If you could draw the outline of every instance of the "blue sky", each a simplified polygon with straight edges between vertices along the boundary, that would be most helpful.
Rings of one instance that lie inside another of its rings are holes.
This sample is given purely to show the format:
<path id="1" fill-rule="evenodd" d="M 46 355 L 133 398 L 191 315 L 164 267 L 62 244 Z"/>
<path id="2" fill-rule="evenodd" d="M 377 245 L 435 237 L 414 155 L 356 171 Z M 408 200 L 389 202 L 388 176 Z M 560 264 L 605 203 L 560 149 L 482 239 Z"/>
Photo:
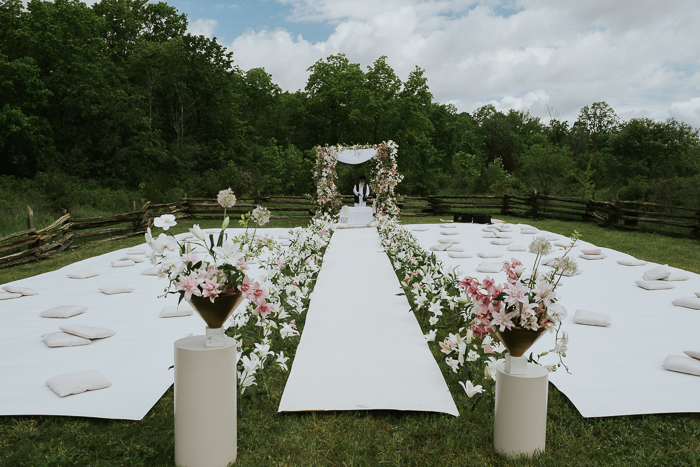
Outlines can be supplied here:
<path id="1" fill-rule="evenodd" d="M 262 66 L 285 91 L 304 89 L 310 65 L 333 54 L 342 53 L 364 68 L 383 55 L 403 81 L 416 66 L 423 68 L 436 102 L 455 104 L 458 110 L 470 112 L 488 103 L 501 110 L 526 110 L 548 122 L 550 112 L 573 124 L 582 106 L 605 100 L 625 120 L 635 117 L 676 118 L 700 128 L 700 5 L 697 0 L 383 0 L 211 0 L 193 1 L 173 0 L 168 2 L 189 16 L 190 32 L 216 38 L 234 54 L 234 62 L 244 70 Z"/>

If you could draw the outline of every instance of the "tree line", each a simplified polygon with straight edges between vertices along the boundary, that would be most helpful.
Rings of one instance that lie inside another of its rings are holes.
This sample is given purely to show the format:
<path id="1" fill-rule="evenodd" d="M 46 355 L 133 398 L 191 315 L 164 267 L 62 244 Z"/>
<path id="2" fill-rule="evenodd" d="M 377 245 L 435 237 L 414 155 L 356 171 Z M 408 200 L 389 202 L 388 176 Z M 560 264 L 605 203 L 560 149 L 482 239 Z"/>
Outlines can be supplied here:
<path id="1" fill-rule="evenodd" d="M 518 192 L 607 197 L 620 192 L 623 197 L 700 206 L 700 140 L 697 129 L 673 119 L 659 121 L 637 117 L 623 122 L 609 105 L 600 101 L 582 108 L 575 123 L 559 120 L 553 108 L 548 123 L 521 110 L 500 111 L 490 104 L 470 112 L 458 112 L 453 105 L 434 102 L 424 70 L 416 67 L 403 82 L 382 56 L 365 69 L 342 54 L 332 55 L 313 64 L 304 90 L 284 92 L 263 68 L 241 69 L 234 63 L 234 55 L 214 39 L 187 34 L 187 18 L 170 5 L 139 0 L 104 0 L 89 7 L 75 0 L 40 1 L 0 0 L 0 147 L 3 174 L 0 187 L 19 186 L 51 192 L 75 183 L 128 192 L 155 201 L 171 200 L 185 192 L 192 196 L 211 196 L 222 187 L 231 186 L 237 193 L 300 194 L 313 192 L 312 168 L 317 145 L 377 143 L 391 139 L 399 144 L 398 168 L 405 177 L 397 192 L 405 195 Z M 341 167 L 339 171 L 341 190 L 346 190 L 365 167 Z"/>

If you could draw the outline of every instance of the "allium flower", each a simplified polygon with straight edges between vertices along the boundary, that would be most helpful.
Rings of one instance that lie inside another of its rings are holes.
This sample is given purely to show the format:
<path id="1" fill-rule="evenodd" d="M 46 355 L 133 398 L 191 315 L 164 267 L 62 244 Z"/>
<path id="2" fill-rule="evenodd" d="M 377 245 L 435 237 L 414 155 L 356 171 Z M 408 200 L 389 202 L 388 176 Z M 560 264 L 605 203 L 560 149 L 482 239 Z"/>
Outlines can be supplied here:
<path id="1" fill-rule="evenodd" d="M 260 226 L 262 226 L 268 223 L 270 219 L 270 214 L 269 210 L 261 206 L 257 206 L 252 212 L 251 215 L 251 219 L 255 222 Z"/>
<path id="2" fill-rule="evenodd" d="M 529 246 L 529 252 L 543 256 L 549 255 L 552 251 L 552 246 L 550 242 L 544 238 L 540 237 L 535 237 Z"/>
<path id="3" fill-rule="evenodd" d="M 220 205 L 225 208 L 230 208 L 234 206 L 236 202 L 236 198 L 231 189 L 232 188 L 228 188 L 228 189 L 220 191 L 217 196 L 217 200 Z"/>
<path id="4" fill-rule="evenodd" d="M 154 219 L 154 225 L 161 228 L 166 231 L 171 227 L 175 226 L 177 223 L 174 215 L 170 214 L 164 214 L 159 217 Z"/>

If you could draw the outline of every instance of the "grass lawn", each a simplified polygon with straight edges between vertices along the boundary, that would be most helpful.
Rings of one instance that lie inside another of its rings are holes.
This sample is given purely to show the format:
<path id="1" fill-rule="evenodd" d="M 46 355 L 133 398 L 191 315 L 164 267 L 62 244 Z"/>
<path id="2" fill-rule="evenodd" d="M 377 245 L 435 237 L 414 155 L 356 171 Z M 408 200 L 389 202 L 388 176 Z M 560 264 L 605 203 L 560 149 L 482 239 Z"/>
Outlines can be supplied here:
<path id="1" fill-rule="evenodd" d="M 481 405 L 473 413 L 463 410 L 468 398 L 463 393 L 454 392 L 457 405 L 463 414 L 459 417 L 437 414 L 382 411 L 293 414 L 276 414 L 287 375 L 279 370 L 260 380 L 255 398 L 242 399 L 238 419 L 238 465 L 243 466 L 384 466 L 434 465 L 438 466 L 505 465 L 700 465 L 700 414 L 655 415 L 593 419 L 583 419 L 566 397 L 550 384 L 547 426 L 547 446 L 545 452 L 532 459 L 511 460 L 493 452 L 493 417 L 487 405 Z M 173 391 L 171 387 L 143 420 L 138 422 L 43 416 L 0 417 L 0 466 L 166 466 L 174 464 Z M 576 228 L 584 239 L 599 246 L 613 248 L 646 260 L 662 263 L 700 273 L 700 242 L 601 228 L 591 224 L 557 221 L 530 221 L 496 216 L 510 222 L 526 222 L 541 229 L 568 235 Z M 0 284 L 57 269 L 78 260 L 141 243 L 142 239 L 138 237 L 107 243 L 93 243 L 59 255 L 43 262 L 0 270 Z M 270 227 L 290 227 L 306 221 L 272 220 Z M 404 219 L 406 223 L 440 222 L 439 217 Z M 192 223 L 185 222 L 175 227 L 176 232 L 185 231 Z M 381 358 L 402 358 L 389 352 Z M 217 227 L 214 221 L 202 227 Z"/>

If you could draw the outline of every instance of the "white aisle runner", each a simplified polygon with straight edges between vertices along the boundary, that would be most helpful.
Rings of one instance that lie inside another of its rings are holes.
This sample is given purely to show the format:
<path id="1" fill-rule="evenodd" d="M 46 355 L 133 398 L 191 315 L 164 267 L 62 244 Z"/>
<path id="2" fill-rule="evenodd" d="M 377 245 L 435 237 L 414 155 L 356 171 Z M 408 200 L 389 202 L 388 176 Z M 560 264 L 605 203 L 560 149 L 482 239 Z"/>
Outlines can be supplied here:
<path id="1" fill-rule="evenodd" d="M 405 296 L 396 296 L 402 291 L 388 257 L 381 249 L 376 228 L 337 230 L 332 237 L 311 299 L 304 329 L 279 408 L 279 412 L 382 409 L 439 412 L 459 416 L 458 411 L 439 368 L 426 343 L 419 325 Z"/>

